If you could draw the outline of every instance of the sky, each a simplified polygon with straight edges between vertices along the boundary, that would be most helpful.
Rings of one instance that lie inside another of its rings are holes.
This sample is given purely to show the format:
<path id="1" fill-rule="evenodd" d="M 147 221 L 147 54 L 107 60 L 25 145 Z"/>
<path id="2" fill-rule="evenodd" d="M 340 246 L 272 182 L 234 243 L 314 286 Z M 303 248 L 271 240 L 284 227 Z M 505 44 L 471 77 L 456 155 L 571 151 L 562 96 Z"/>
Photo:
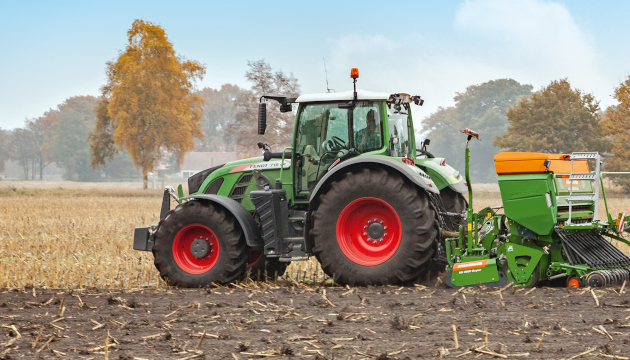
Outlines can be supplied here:
<path id="1" fill-rule="evenodd" d="M 217 88 L 226 82 L 250 88 L 244 76 L 248 61 L 264 59 L 275 68 L 294 73 L 300 84 L 302 93 L 326 92 L 325 57 L 329 87 L 338 91 L 351 90 L 350 68 L 358 67 L 360 71 L 359 88 L 379 92 L 404 92 L 424 97 L 425 106 L 413 110 L 416 124 L 438 108 L 452 105 L 455 92 L 464 92 L 467 86 L 501 78 L 512 78 L 540 89 L 555 80 L 567 77 L 573 86 L 594 95 L 604 107 L 617 103 L 611 98 L 615 88 L 630 75 L 630 1 L 596 1 L 488 0 L 395 2 L 367 1 L 266 2 L 245 0 L 237 1 L 18 1 L 0 0 L 0 128 L 10 129 L 22 126 L 26 118 L 37 118 L 69 97 L 80 95 L 98 95 L 105 80 L 105 63 L 115 59 L 127 42 L 126 33 L 135 19 L 151 21 L 163 27 L 179 55 L 206 65 L 206 76 L 196 86 Z"/>

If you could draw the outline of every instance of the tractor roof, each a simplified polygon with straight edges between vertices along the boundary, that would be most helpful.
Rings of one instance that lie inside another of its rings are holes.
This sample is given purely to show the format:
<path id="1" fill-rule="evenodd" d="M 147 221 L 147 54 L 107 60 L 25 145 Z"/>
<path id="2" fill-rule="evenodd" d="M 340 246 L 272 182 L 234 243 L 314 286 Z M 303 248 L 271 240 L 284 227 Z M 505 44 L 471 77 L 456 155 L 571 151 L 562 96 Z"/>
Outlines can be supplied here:
<path id="1" fill-rule="evenodd" d="M 297 103 L 310 102 L 317 102 L 340 101 L 348 101 L 353 100 L 353 91 L 347 91 L 345 92 L 327 93 L 323 93 L 307 94 L 299 96 L 295 102 Z M 380 93 L 357 89 L 357 100 L 388 100 L 392 95 L 388 93 Z"/>

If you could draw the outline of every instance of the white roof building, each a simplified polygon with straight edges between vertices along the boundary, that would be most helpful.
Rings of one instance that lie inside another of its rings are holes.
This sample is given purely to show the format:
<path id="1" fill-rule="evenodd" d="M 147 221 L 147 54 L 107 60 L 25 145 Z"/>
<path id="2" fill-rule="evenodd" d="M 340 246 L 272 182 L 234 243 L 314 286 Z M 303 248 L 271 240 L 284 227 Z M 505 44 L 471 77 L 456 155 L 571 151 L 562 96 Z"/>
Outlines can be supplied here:
<path id="1" fill-rule="evenodd" d="M 186 179 L 196 173 L 206 169 L 224 164 L 231 161 L 240 160 L 241 158 L 238 152 L 190 152 L 185 155 L 184 160 L 180 167 L 179 176 Z M 170 176 L 178 176 L 174 174 Z"/>

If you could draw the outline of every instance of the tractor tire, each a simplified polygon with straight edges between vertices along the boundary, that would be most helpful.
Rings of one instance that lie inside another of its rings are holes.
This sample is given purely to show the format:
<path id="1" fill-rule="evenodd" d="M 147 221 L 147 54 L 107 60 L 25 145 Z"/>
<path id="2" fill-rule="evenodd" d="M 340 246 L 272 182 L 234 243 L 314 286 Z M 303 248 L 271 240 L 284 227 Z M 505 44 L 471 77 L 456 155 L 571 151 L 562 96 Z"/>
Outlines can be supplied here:
<path id="1" fill-rule="evenodd" d="M 448 187 L 446 187 L 440 191 L 440 195 L 443 204 L 447 212 L 456 213 L 461 213 L 466 211 L 468 207 L 468 203 L 463 194 L 455 191 Z M 464 218 L 457 221 L 452 220 L 456 225 L 460 225 L 466 227 L 468 221 Z M 452 229 L 452 231 L 457 231 L 460 229 Z"/>
<path id="2" fill-rule="evenodd" d="M 257 281 L 272 281 L 277 277 L 281 277 L 285 272 L 290 262 L 281 262 L 276 258 L 269 258 L 264 256 L 263 251 L 252 251 L 250 250 L 246 267 L 248 273 L 250 278 Z"/>
<path id="3" fill-rule="evenodd" d="M 320 196 L 317 207 L 312 214 L 313 227 L 310 233 L 313 237 L 314 245 L 313 251 L 321 265 L 324 272 L 333 278 L 336 283 L 353 286 L 381 285 L 407 283 L 416 279 L 423 271 L 426 264 L 436 251 L 439 226 L 435 212 L 427 194 L 422 190 L 404 179 L 400 174 L 379 169 L 366 169 L 347 173 L 338 181 L 333 181 L 326 193 Z"/>
<path id="4" fill-rule="evenodd" d="M 168 213 L 166 217 L 160 221 L 155 237 L 155 243 L 153 247 L 154 263 L 161 276 L 170 286 L 187 287 L 205 287 L 213 283 L 227 284 L 241 277 L 245 271 L 247 256 L 245 239 L 243 233 L 236 220 L 229 212 L 219 206 L 199 201 L 190 201 L 179 205 Z"/>

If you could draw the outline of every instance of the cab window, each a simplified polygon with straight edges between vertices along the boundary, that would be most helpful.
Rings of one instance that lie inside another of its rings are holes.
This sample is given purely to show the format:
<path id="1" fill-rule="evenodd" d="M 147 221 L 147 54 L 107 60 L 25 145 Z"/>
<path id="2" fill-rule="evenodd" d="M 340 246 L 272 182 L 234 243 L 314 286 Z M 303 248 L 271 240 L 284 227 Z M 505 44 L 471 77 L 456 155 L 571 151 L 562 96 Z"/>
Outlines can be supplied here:
<path id="1" fill-rule="evenodd" d="M 389 137 L 389 151 L 391 156 L 396 157 L 408 157 L 412 158 L 416 156 L 412 148 L 410 132 L 411 132 L 411 127 L 408 107 L 394 104 L 388 107 L 387 113 L 388 115 Z"/>
<path id="2" fill-rule="evenodd" d="M 379 102 L 367 101 L 362 101 L 357 103 L 357 104 L 353 112 L 353 115 L 354 147 L 362 153 L 379 149 L 383 147 L 382 138 L 381 107 Z"/>

